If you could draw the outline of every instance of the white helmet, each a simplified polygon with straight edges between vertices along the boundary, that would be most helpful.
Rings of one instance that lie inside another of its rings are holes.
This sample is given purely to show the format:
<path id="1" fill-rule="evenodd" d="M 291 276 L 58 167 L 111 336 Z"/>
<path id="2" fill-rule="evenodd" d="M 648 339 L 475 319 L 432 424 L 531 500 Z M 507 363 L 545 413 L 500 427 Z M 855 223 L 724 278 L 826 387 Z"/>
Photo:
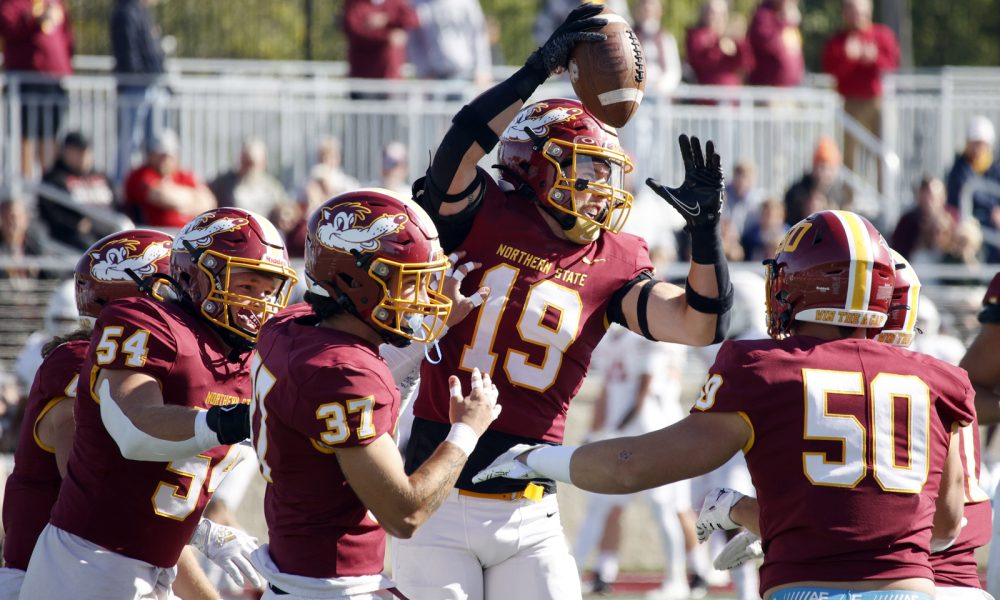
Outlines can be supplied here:
<path id="1" fill-rule="evenodd" d="M 75 284 L 74 280 L 65 280 L 51 293 L 44 316 L 44 330 L 51 337 L 55 337 L 68 334 L 77 329 L 80 323 L 80 316 L 77 308 Z"/>

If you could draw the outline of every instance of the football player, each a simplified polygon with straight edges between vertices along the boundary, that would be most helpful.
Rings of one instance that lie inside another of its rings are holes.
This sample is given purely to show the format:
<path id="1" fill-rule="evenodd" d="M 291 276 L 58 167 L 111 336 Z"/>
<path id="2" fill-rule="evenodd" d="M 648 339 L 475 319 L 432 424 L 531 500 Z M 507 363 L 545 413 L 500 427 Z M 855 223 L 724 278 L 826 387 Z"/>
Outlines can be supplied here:
<path id="1" fill-rule="evenodd" d="M 973 422 L 972 389 L 965 372 L 941 361 L 869 339 L 870 330 L 884 327 L 892 300 L 895 268 L 886 242 L 866 219 L 846 211 L 821 211 L 792 227 L 767 265 L 767 307 L 769 340 L 727 341 L 722 347 L 690 416 L 672 426 L 643 436 L 610 440 L 576 448 L 543 446 L 515 448 L 478 475 L 477 479 L 550 477 L 601 493 L 623 493 L 647 488 L 710 471 L 743 449 L 759 497 L 760 531 L 766 555 L 760 574 L 762 597 L 778 600 L 811 597 L 931 600 L 935 592 L 929 552 L 952 544 L 961 530 L 963 488 L 960 446 L 951 429 Z"/>
<path id="2" fill-rule="evenodd" d="M 577 571 L 563 534 L 553 482 L 494 481 L 475 485 L 470 477 L 513 446 L 523 443 L 561 444 L 570 400 L 581 386 L 593 351 L 612 321 L 652 339 L 701 346 L 723 338 L 732 294 L 718 230 L 724 187 L 720 160 L 709 141 L 704 154 L 699 141 L 680 137 L 687 178 L 679 189 L 666 189 L 650 179 L 651 187 L 685 216 L 693 254 L 686 289 L 654 280 L 645 241 L 621 230 L 630 212 L 633 197 L 624 188 L 624 175 L 633 165 L 619 145 L 615 130 L 599 121 L 576 100 L 546 100 L 523 107 L 525 101 L 550 74 L 565 67 L 574 44 L 604 39 L 601 6 L 586 4 L 577 8 L 518 72 L 461 108 L 437 150 L 425 177 L 414 184 L 415 195 L 437 225 L 445 252 L 464 250 L 468 259 L 482 264 L 481 276 L 466 279 L 466 293 L 483 284 L 494 290 L 489 300 L 470 317 L 454 327 L 440 344 L 443 361 L 423 364 L 406 459 L 408 473 L 423 464 L 449 433 L 448 378 L 455 367 L 468 374 L 477 369 L 491 376 L 504 399 L 505 411 L 484 436 L 442 508 L 411 539 L 401 540 L 394 552 L 394 577 L 403 592 L 421 598 L 577 598 L 581 595 Z M 476 164 L 498 145 L 499 182 Z"/>
<path id="3" fill-rule="evenodd" d="M 966 352 L 960 363 L 960 367 L 966 369 L 973 384 L 976 392 L 975 402 L 979 425 L 992 425 L 1000 422 L 1000 394 L 997 390 L 1000 385 L 1000 298 L 1000 272 L 993 277 L 984 296 L 978 319 L 981 324 L 980 330 Z M 1000 594 L 1000 551 L 991 550 L 987 566 L 986 591 L 993 596 Z M 1000 548 L 1000 520 L 995 519 L 992 526 L 991 549 Z M 979 456 L 978 431 L 973 430 L 976 442 L 974 446 L 976 467 L 980 467 Z M 994 492 L 994 504 L 1000 499 L 997 495 L 1000 490 L 999 485 Z"/>
<path id="4" fill-rule="evenodd" d="M 435 342 L 447 323 L 453 302 L 442 290 L 449 263 L 439 245 L 434 224 L 419 206 L 388 190 L 372 188 L 339 194 L 319 207 L 309 218 L 306 251 L 307 304 L 295 305 L 265 327 L 253 365 L 252 437 L 267 486 L 264 506 L 270 541 L 253 554 L 254 564 L 270 583 L 264 598 L 372 598 L 375 591 L 393 589 L 393 583 L 382 576 L 386 531 L 396 537 L 409 537 L 443 501 L 480 436 L 499 411 L 496 389 L 488 374 L 472 373 L 470 396 L 464 397 L 457 376 L 449 379 L 451 431 L 429 459 L 408 477 L 392 435 L 401 402 L 390 368 L 378 350 L 381 343 L 398 347 Z"/>
<path id="5" fill-rule="evenodd" d="M 931 554 L 930 563 L 933 570 L 936 589 L 936 598 L 982 600 L 986 597 L 980 585 L 974 549 L 988 543 L 991 526 L 991 510 L 988 497 L 979 485 L 980 469 L 980 445 L 978 420 L 974 417 L 972 423 L 957 432 L 964 478 L 964 523 L 961 535 L 952 545 Z M 878 341 L 907 349 L 914 342 L 920 304 L 920 284 L 918 276 L 905 258 L 892 250 L 895 267 L 895 281 L 892 301 L 885 326 L 875 335 Z M 749 523 L 753 532 L 759 533 L 759 506 L 755 498 L 747 497 L 733 490 L 717 489 L 709 493 L 697 524 L 699 538 L 705 539 L 710 532 L 717 529 L 729 529 L 734 523 L 731 515 L 734 505 L 740 505 L 735 511 L 741 523 Z M 716 568 L 732 568 L 762 553 L 758 536 L 742 534 L 731 541 L 716 560 Z"/>
<path id="6" fill-rule="evenodd" d="M 68 589 L 76 599 L 167 597 L 181 552 L 189 542 L 238 580 L 257 577 L 245 556 L 254 546 L 249 535 L 199 519 L 213 492 L 232 464 L 229 446 L 248 437 L 249 356 L 263 323 L 282 307 L 296 278 L 277 230 L 263 217 L 241 209 L 223 208 L 200 214 L 179 231 L 172 243 L 169 276 L 158 276 L 172 284 L 175 300 L 160 301 L 143 297 L 120 299 L 102 306 L 82 365 L 76 409 L 76 432 L 64 479 L 49 522 L 39 536 L 23 583 L 22 596 L 40 600 L 66 597 Z M 89 255 L 95 277 L 108 276 L 130 268 L 142 276 L 141 263 L 155 252 L 150 245 L 140 257 L 132 250 Z"/>

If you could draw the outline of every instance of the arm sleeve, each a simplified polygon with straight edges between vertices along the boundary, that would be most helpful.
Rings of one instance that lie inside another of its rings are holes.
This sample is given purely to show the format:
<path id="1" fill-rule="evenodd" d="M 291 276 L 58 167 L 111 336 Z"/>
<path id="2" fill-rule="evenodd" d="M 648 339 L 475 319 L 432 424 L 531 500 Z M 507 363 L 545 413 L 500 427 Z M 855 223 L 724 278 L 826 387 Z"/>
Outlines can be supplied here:
<path id="1" fill-rule="evenodd" d="M 832 38 L 824 45 L 822 59 L 822 70 L 827 73 L 838 79 L 846 75 L 850 70 L 850 64 L 846 56 L 844 41 L 844 37 L 837 35 Z"/>
<path id="2" fill-rule="evenodd" d="M 890 28 L 883 26 L 878 26 L 877 32 L 877 41 L 879 52 L 878 58 L 876 64 L 880 72 L 895 70 L 899 66 L 900 52 L 898 44 L 894 34 Z"/>

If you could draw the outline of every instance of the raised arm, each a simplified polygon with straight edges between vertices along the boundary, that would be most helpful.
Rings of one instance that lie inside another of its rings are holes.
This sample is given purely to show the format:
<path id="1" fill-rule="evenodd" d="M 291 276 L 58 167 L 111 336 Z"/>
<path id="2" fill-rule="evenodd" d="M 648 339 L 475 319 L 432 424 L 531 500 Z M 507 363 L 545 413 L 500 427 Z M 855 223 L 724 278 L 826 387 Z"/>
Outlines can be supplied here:
<path id="1" fill-rule="evenodd" d="M 727 262 L 723 253 L 720 229 L 721 212 L 725 196 L 724 178 L 719 155 L 715 153 L 713 143 L 708 141 L 703 155 L 699 139 L 680 135 L 679 144 L 685 167 L 685 180 L 678 188 L 669 188 L 652 179 L 647 179 L 647 185 L 682 215 L 687 223 L 685 229 L 691 237 L 691 261 L 685 290 L 668 283 L 649 280 L 635 282 L 621 300 L 621 310 L 628 327 L 650 339 L 701 346 L 722 341 L 727 331 L 733 294 Z"/>
<path id="2" fill-rule="evenodd" d="M 502 134 L 527 99 L 553 72 L 566 67 L 570 52 L 577 42 L 604 40 L 604 34 L 588 31 L 605 25 L 607 20 L 595 17 L 603 9 L 599 5 L 585 4 L 573 10 L 545 43 L 528 58 L 524 66 L 507 79 L 488 89 L 459 111 L 452 120 L 452 124 L 435 153 L 426 176 L 413 185 L 419 201 L 440 226 L 446 220 L 449 226 L 441 232 L 442 244 L 446 251 L 450 251 L 461 242 L 468 230 L 484 189 L 477 163 L 494 148 Z"/>

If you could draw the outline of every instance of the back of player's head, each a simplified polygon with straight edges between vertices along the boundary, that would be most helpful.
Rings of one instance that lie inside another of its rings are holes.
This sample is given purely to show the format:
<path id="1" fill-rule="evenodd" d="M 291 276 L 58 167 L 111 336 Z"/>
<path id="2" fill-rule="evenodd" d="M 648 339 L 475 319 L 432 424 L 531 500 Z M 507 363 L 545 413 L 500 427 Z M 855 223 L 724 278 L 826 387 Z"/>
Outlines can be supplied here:
<path id="1" fill-rule="evenodd" d="M 891 252 L 895 269 L 895 280 L 892 298 L 885 325 L 875 338 L 879 341 L 902 347 L 908 347 L 912 344 L 918 317 L 918 304 L 920 300 L 920 291 L 921 285 L 916 273 L 906 259 L 893 249 Z M 920 312 L 925 307 L 920 306 Z"/>
<path id="2" fill-rule="evenodd" d="M 847 327 L 880 328 L 884 326 L 892 297 L 895 278 L 893 261 L 888 245 L 872 224 L 865 218 L 847 211 L 830 210 L 814 213 L 791 228 L 779 245 L 774 259 L 766 260 L 768 334 L 777 340 L 790 334 L 796 321 L 800 321 Z"/>
<path id="3" fill-rule="evenodd" d="M 237 350 L 244 351 L 251 349 L 256 341 L 263 323 L 285 306 L 297 276 L 291 266 L 283 238 L 270 221 L 254 212 L 236 208 L 219 208 L 202 213 L 186 224 L 175 237 L 170 262 L 170 272 L 178 287 L 184 303 L 198 316 L 208 321 L 228 345 Z M 269 289 L 266 293 L 248 295 L 239 282 L 249 276 L 267 280 Z"/>
<path id="4" fill-rule="evenodd" d="M 602 230 L 618 233 L 628 218 L 633 201 L 632 195 L 625 190 L 624 176 L 633 169 L 632 160 L 621 149 L 615 129 L 599 121 L 578 100 L 550 99 L 524 106 L 500 137 L 498 159 L 501 179 L 530 196 L 558 221 L 567 237 L 574 242 L 586 244 L 596 240 Z M 595 215 L 581 203 L 584 193 L 607 199 L 607 206 Z"/>
<path id="5" fill-rule="evenodd" d="M 440 334 L 451 308 L 451 302 L 441 291 L 448 262 L 440 247 L 436 227 L 421 207 L 392 191 L 379 188 L 367 188 L 337 195 L 319 207 L 308 220 L 305 256 L 305 271 L 308 289 L 307 299 L 319 316 L 325 318 L 339 311 L 348 312 L 379 333 L 384 341 L 401 346 L 412 341 L 433 341 Z"/>
<path id="6" fill-rule="evenodd" d="M 75 266 L 75 291 L 76 305 L 81 317 L 95 319 L 104 305 L 113 300 L 143 295 L 143 281 L 154 275 L 163 275 L 169 272 L 171 250 L 173 242 L 171 236 L 158 231 L 146 229 L 131 229 L 109 235 L 93 244 L 81 257 Z"/>

